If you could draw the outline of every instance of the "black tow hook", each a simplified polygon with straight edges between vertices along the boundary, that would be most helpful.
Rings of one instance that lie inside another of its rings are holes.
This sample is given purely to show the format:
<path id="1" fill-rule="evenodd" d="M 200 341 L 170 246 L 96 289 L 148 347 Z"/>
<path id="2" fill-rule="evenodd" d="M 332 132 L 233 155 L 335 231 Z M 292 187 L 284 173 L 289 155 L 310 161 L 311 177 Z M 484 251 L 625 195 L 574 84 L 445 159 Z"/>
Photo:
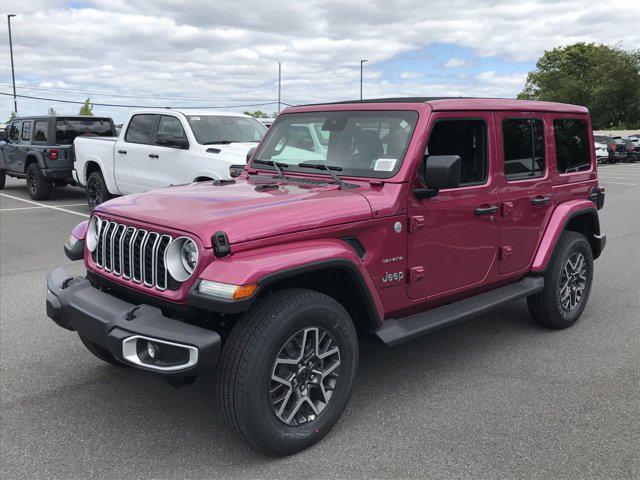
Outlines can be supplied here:
<path id="1" fill-rule="evenodd" d="M 197 377 L 195 376 L 188 376 L 180 377 L 166 376 L 165 379 L 170 385 L 177 389 L 178 389 L 185 385 L 193 384 Z"/>

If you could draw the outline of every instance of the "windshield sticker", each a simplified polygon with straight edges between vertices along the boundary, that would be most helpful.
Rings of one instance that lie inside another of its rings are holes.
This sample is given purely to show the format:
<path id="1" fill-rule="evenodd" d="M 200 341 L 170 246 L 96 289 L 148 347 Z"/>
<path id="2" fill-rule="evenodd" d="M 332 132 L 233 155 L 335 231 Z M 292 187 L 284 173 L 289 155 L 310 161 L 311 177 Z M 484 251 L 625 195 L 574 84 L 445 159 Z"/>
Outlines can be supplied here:
<path id="1" fill-rule="evenodd" d="M 374 168 L 375 171 L 382 171 L 389 172 L 394 170 L 397 160 L 398 159 L 392 158 L 380 158 L 375 161 Z"/>
<path id="2" fill-rule="evenodd" d="M 399 124 L 399 126 L 403 129 L 405 129 L 409 124 L 404 120 L 402 120 Z"/>

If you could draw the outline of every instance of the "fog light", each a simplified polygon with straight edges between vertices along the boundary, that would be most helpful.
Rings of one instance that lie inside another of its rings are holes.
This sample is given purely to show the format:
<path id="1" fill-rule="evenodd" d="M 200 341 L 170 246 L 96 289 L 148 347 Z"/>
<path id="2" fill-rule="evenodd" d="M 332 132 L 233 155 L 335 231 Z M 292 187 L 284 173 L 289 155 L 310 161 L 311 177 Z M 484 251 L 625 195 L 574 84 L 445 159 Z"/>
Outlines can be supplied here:
<path id="1" fill-rule="evenodd" d="M 158 354 L 159 347 L 153 343 L 151 342 L 147 342 L 147 352 L 149 356 L 151 359 L 155 359 L 157 354 Z"/>

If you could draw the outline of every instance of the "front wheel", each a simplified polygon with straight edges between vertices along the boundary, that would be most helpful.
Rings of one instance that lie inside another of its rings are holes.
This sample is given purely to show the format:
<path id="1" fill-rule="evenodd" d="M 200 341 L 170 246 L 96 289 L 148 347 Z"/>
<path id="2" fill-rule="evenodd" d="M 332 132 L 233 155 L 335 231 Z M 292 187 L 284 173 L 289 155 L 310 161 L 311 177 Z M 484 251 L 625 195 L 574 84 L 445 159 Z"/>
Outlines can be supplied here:
<path id="1" fill-rule="evenodd" d="M 593 274 L 593 259 L 591 247 L 583 234 L 566 230 L 559 239 L 544 276 L 545 281 L 544 290 L 527 298 L 530 313 L 536 322 L 547 327 L 557 329 L 567 328 L 576 322 L 584 310 L 590 293 Z"/>
<path id="2" fill-rule="evenodd" d="M 100 171 L 93 171 L 87 179 L 86 190 L 86 196 L 87 202 L 91 210 L 94 210 L 97 206 L 111 198 L 111 196 L 108 190 L 102 174 Z"/>
<path id="3" fill-rule="evenodd" d="M 357 370 L 358 354 L 357 336 L 351 319 L 343 307 L 332 298 L 314 291 L 298 289 L 286 289 L 269 294 L 251 309 L 233 329 L 224 347 L 218 375 L 218 400 L 228 422 L 253 448 L 273 456 L 286 456 L 309 447 L 325 436 L 339 419 L 349 399 Z"/>

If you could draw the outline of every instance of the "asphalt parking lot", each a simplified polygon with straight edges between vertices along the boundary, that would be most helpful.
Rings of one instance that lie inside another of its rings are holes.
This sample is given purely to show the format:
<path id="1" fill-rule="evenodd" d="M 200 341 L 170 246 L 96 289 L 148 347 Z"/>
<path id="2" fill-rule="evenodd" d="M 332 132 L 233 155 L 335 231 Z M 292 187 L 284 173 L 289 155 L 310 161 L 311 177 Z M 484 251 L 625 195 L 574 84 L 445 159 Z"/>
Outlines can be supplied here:
<path id="1" fill-rule="evenodd" d="M 61 248 L 73 227 L 88 214 L 82 191 L 74 188 L 56 189 L 52 200 L 30 203 L 22 181 L 9 179 L 0 196 L 1 444 L 3 478 L 445 478 L 640 478 L 640 163 L 600 166 L 600 180 L 607 190 L 601 225 L 608 238 L 606 250 L 597 262 L 591 299 L 579 324 L 560 332 L 539 328 L 529 318 L 525 302 L 519 302 L 473 320 L 390 350 L 362 340 L 359 375 L 353 397 L 342 419 L 325 440 L 309 450 L 285 459 L 270 459 L 254 453 L 228 429 L 214 407 L 213 379 L 209 377 L 177 390 L 156 376 L 103 364 L 84 349 L 77 336 L 58 327 L 46 317 L 44 301 L 46 274 L 59 265 L 78 275 L 84 270 L 80 262 L 69 262 Z"/>

